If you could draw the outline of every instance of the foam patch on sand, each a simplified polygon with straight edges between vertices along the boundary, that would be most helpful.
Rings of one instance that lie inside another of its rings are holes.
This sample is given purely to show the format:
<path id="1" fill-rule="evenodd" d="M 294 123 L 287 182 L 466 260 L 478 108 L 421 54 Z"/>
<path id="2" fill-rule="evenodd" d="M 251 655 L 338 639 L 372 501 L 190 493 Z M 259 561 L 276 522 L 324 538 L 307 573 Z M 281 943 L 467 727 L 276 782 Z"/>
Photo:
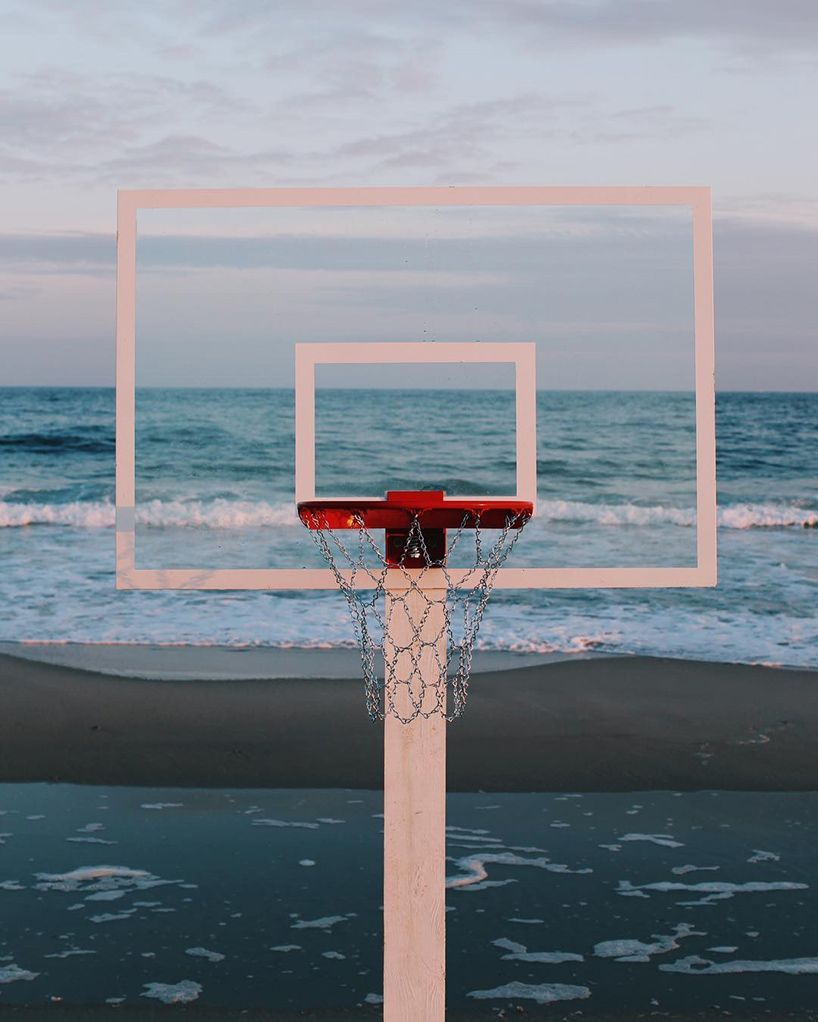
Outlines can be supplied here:
<path id="1" fill-rule="evenodd" d="M 697 975 L 744 973 L 775 972 L 789 974 L 818 974 L 818 957 L 812 957 L 776 960 L 738 960 L 715 962 L 696 956 L 689 956 L 672 963 L 660 964 L 659 969 L 666 972 Z"/>
<path id="2" fill-rule="evenodd" d="M 531 984 L 516 981 L 491 989 L 470 991 L 467 996 L 476 999 L 501 999 L 505 1000 L 524 999 L 532 1000 L 540 1005 L 575 999 L 584 999 L 590 997 L 591 992 L 588 987 L 570 984 L 555 983 Z"/>
<path id="3" fill-rule="evenodd" d="M 672 935 L 663 935 L 651 934 L 652 942 L 648 943 L 633 939 L 617 939 L 600 942 L 595 945 L 594 952 L 595 956 L 603 958 L 610 958 L 622 962 L 648 962 L 652 956 L 665 953 L 680 948 L 679 940 L 684 937 L 696 935 L 705 936 L 704 932 L 695 930 L 687 924 L 683 923 L 677 925 Z"/>
<path id="4" fill-rule="evenodd" d="M 81 949 L 70 949 L 62 951 L 44 955 L 45 958 L 64 959 L 69 957 L 87 955 L 91 955 L 99 953 L 95 950 Z"/>
<path id="5" fill-rule="evenodd" d="M 156 999 L 166 1004 L 187 1003 L 197 1000 L 203 989 L 200 983 L 189 980 L 183 980 L 175 984 L 155 982 L 144 984 L 147 988 L 140 996 Z"/>
<path id="6" fill-rule="evenodd" d="M 550 964 L 557 964 L 569 961 L 584 961 L 584 957 L 580 954 L 556 951 L 529 952 L 525 946 L 506 938 L 500 938 L 491 942 L 495 946 L 510 952 L 502 956 L 502 960 L 511 960 L 525 962 L 536 962 Z"/>
<path id="7" fill-rule="evenodd" d="M 684 843 L 676 840 L 672 835 L 662 834 L 651 834 L 629 833 L 617 838 L 618 842 L 633 842 L 640 841 L 649 842 L 659 846 L 672 848 L 683 847 Z"/>
<path id="8" fill-rule="evenodd" d="M 14 963 L 6 966 L 0 966 L 0 984 L 5 984 L 20 980 L 29 981 L 33 980 L 41 974 L 23 969 Z"/>
<path id="9" fill-rule="evenodd" d="M 291 924 L 291 928 L 298 929 L 319 929 L 328 932 L 338 923 L 346 921 L 348 916 L 339 915 L 322 917 L 310 920 L 298 919 Z"/>
<path id="10" fill-rule="evenodd" d="M 455 860 L 457 867 L 463 871 L 463 875 L 448 877 L 445 884 L 448 889 L 469 890 L 478 890 L 490 886 L 496 886 L 513 882 L 509 880 L 499 881 L 491 881 L 487 879 L 488 873 L 486 866 L 492 864 L 511 866 L 527 866 L 542 869 L 549 872 L 565 874 L 586 874 L 594 872 L 591 868 L 573 869 L 563 864 L 553 863 L 547 857 L 526 858 L 509 851 L 500 853 L 490 853 L 477 856 L 466 856 Z"/>
<path id="11" fill-rule="evenodd" d="M 200 957 L 212 962 L 219 962 L 225 960 L 225 955 L 221 953 L 206 949 L 202 947 L 192 947 L 185 950 L 186 954 L 193 957 Z"/>
<path id="12" fill-rule="evenodd" d="M 277 819 L 265 818 L 260 818 L 251 820 L 252 826 L 262 826 L 280 828 L 318 829 L 319 825 L 317 822 L 287 821 Z"/>
<path id="13" fill-rule="evenodd" d="M 84 892 L 124 890 L 125 892 L 133 890 L 145 890 L 158 886 L 180 884 L 179 880 L 164 880 L 147 871 L 123 866 L 98 865 L 81 867 L 64 873 L 55 874 L 47 873 L 35 873 L 39 882 L 33 885 L 35 889 L 45 891 Z"/>
<path id="14" fill-rule="evenodd" d="M 747 863 L 755 864 L 765 862 L 779 862 L 781 857 L 779 854 L 765 850 L 753 849 L 753 855 L 747 859 Z"/>
<path id="15" fill-rule="evenodd" d="M 620 880 L 616 893 L 627 896 L 649 897 L 648 891 L 663 892 L 690 892 L 704 894 L 702 899 L 681 902 L 677 904 L 689 906 L 706 905 L 718 900 L 725 900 L 731 898 L 736 894 L 799 890 L 807 889 L 809 885 L 804 883 L 787 881 L 771 882 L 750 881 L 741 883 L 721 882 L 703 882 L 692 884 L 687 884 L 680 882 L 665 881 L 634 886 L 630 881 Z"/>
<path id="16" fill-rule="evenodd" d="M 480 828 L 469 828 L 447 825 L 446 829 L 447 847 L 479 848 L 486 847 L 505 847 L 502 839 L 491 835 L 488 830 Z"/>
<path id="17" fill-rule="evenodd" d="M 685 875 L 692 872 L 701 871 L 717 871 L 721 868 L 718 866 L 698 866 L 691 864 L 687 864 L 680 866 L 672 867 L 671 872 L 676 875 Z"/>

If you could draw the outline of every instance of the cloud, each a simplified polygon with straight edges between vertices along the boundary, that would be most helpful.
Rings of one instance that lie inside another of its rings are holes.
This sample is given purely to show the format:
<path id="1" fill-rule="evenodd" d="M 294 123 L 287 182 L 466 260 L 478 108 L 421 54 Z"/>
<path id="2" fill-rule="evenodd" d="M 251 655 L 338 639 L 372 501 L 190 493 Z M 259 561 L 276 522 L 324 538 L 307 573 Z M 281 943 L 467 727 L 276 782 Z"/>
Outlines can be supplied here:
<path id="1" fill-rule="evenodd" d="M 379 0 L 344 0 L 342 19 L 335 0 L 291 0 L 291 4 L 271 4 L 265 0 L 245 0 L 240 5 L 228 0 L 202 0 L 194 6 L 186 0 L 163 4 L 165 14 L 187 22 L 190 34 L 202 38 L 238 37 L 259 50 L 293 26 L 316 37 L 346 34 L 351 38 L 371 32 L 373 24 L 394 39 L 464 36 L 521 37 L 528 48 L 551 51 L 568 45 L 585 48 L 651 44 L 681 40 L 695 40 L 743 53 L 768 54 L 778 52 L 812 54 L 818 42 L 818 7 L 813 0 L 635 0 L 445 0 L 416 0 L 411 4 L 386 8 Z"/>
<path id="2" fill-rule="evenodd" d="M 818 5 L 810 0 L 717 0 L 565 0 L 478 0 L 468 6 L 483 16 L 474 20 L 489 20 L 494 28 L 524 34 L 529 46 L 554 48 L 568 44 L 581 47 L 637 45 L 688 39 L 724 46 L 739 51 L 809 53 L 818 45 Z M 454 7 L 462 9 L 461 3 L 455 2 Z"/>
<path id="3" fill-rule="evenodd" d="M 0 288 L 0 301 L 11 301 L 28 298 L 37 293 L 37 289 L 33 285 L 11 281 Z"/>
<path id="4" fill-rule="evenodd" d="M 366 28 L 352 30 L 333 22 L 329 31 L 327 26 L 306 41 L 295 45 L 281 46 L 264 60 L 264 69 L 280 78 L 308 77 L 310 88 L 300 92 L 287 93 L 284 98 L 286 104 L 310 105 L 345 102 L 352 100 L 382 100 L 393 94 L 425 94 L 439 84 L 441 67 L 446 54 L 446 46 L 443 40 L 433 34 L 417 37 L 403 38 Z"/>
<path id="5" fill-rule="evenodd" d="M 818 228 L 731 215 L 718 217 L 715 224 L 717 339 L 718 380 L 721 387 L 756 389 L 772 385 L 794 389 L 818 389 L 817 335 L 818 295 L 813 272 L 818 262 Z M 168 272 L 193 266 L 205 273 L 219 273 L 221 267 L 288 270 L 319 268 L 328 274 L 359 273 L 360 285 L 351 276 L 344 286 L 352 297 L 366 294 L 366 274 L 378 272 L 378 293 L 398 305 L 412 300 L 414 281 L 399 282 L 407 259 L 416 270 L 428 266 L 448 271 L 451 276 L 441 282 L 467 300 L 469 283 L 452 275 L 466 268 L 475 273 L 478 289 L 486 285 L 480 275 L 501 270 L 513 276 L 537 255 L 529 238 L 495 238 L 482 249 L 454 236 L 428 265 L 422 257 L 423 242 L 417 238 L 382 239 L 377 237 L 247 238 L 237 250 L 235 238 L 213 235 L 195 238 L 174 234 L 140 248 L 141 266 Z M 61 274 L 111 278 L 114 264 L 114 238 L 108 234 L 75 232 L 48 234 L 0 234 L 0 297 L 22 303 L 35 300 L 21 290 L 38 274 L 42 280 Z M 596 233 L 581 221 L 554 221 L 561 253 L 587 253 L 595 280 L 617 254 L 628 253 L 628 259 L 655 258 L 656 245 L 635 220 L 621 222 L 617 230 L 598 227 Z M 33 328 L 39 315 L 34 303 L 27 320 Z M 390 272 L 394 277 L 394 289 L 386 280 Z"/>
<path id="6" fill-rule="evenodd" d="M 94 177 L 101 158 L 124 147 L 139 145 L 145 137 L 175 122 L 186 125 L 203 121 L 211 128 L 252 107 L 250 103 L 209 82 L 200 80 L 185 82 L 169 76 L 131 73 L 86 74 L 53 67 L 14 76 L 11 87 L 0 91 L 0 172 L 7 179 L 50 177 Z"/>
<path id="7" fill-rule="evenodd" d="M 606 108 L 605 101 L 590 93 L 552 95 L 531 91 L 493 99 L 450 105 L 438 111 L 429 112 L 405 128 L 351 137 L 327 149 L 319 158 L 343 166 L 358 165 L 370 178 L 393 170 L 435 171 L 436 179 L 445 183 L 472 181 L 488 183 L 531 165 L 525 161 L 534 139 L 534 152 L 541 154 L 543 146 L 550 143 L 568 147 L 673 139 L 707 130 L 707 120 L 684 114 L 669 104 L 632 108 Z"/>
<path id="8" fill-rule="evenodd" d="M 244 180 L 262 178 L 266 185 L 275 185 L 283 168 L 290 168 L 294 160 L 293 154 L 285 148 L 243 152 L 196 135 L 169 135 L 152 142 L 123 148 L 117 157 L 99 162 L 97 173 L 99 179 L 110 181 L 121 187 L 132 187 L 144 182 L 151 188 L 162 182 L 210 181 L 231 175 Z"/>
<path id="9" fill-rule="evenodd" d="M 62 23 L 83 55 L 82 71 L 47 66 L 12 76 L 0 98 L 0 177 L 7 181 L 62 180 L 68 184 L 266 184 L 343 182 L 357 178 L 385 182 L 420 173 L 427 182 L 486 182 L 527 174 L 555 155 L 589 145 L 626 146 L 637 141 L 666 141 L 706 130 L 708 122 L 666 102 L 634 106 L 586 89 L 539 88 L 548 71 L 500 96 L 492 75 L 518 59 L 520 34 L 537 55 L 565 45 L 618 45 L 634 38 L 659 42 L 699 22 L 681 13 L 689 4 L 661 0 L 581 0 L 545 3 L 520 0 L 432 3 L 387 9 L 371 0 L 349 0 L 341 9 L 327 0 L 280 6 L 251 0 L 236 5 L 223 0 L 147 0 L 136 9 L 81 0 L 67 8 L 53 0 L 37 9 L 43 34 Z M 491 37 L 497 67 L 485 68 L 485 83 L 468 45 L 483 42 Z M 728 20 L 702 14 L 697 32 L 727 26 Z M 123 55 L 120 71 L 111 67 L 110 54 Z"/>
<path id="10" fill-rule="evenodd" d="M 58 277 L 107 278 L 113 279 L 115 264 L 115 238 L 109 234 L 77 232 L 46 234 L 24 234 L 10 233 L 0 234 L 0 292 L 6 292 L 5 297 L 24 300 L 34 293 L 31 282 L 34 278 Z M 31 309 L 31 322 L 35 323 L 38 317 L 36 308 Z"/>
<path id="11" fill-rule="evenodd" d="M 563 114 L 574 113 L 590 107 L 593 98 L 586 95 L 552 97 L 532 91 L 504 97 L 450 105 L 434 114 L 428 112 L 413 125 L 400 130 L 364 135 L 341 142 L 325 154 L 333 160 L 372 160 L 372 171 L 417 166 L 439 170 L 464 167 L 471 171 L 492 164 L 497 151 L 511 152 L 510 140 L 536 133 L 539 139 L 564 131 L 560 119 Z M 515 166 L 514 161 L 505 160 L 505 164 Z"/>
<path id="12" fill-rule="evenodd" d="M 788 224 L 776 224 L 726 217 L 719 220 L 715 240 L 716 283 L 720 308 L 731 311 L 725 326 L 733 319 L 741 331 L 754 325 L 798 331 L 818 349 L 818 291 L 815 287 L 815 269 L 818 264 L 818 228 Z M 812 362 L 818 374 L 818 355 Z"/>
<path id="13" fill-rule="evenodd" d="M 290 4 L 271 4 L 265 0 L 245 0 L 240 5 L 228 0 L 202 0 L 194 6 L 185 0 L 162 4 L 163 10 L 188 21 L 192 35 L 203 37 L 239 36 L 261 46 L 268 45 L 272 33 L 290 24 L 316 35 L 337 33 L 340 19 L 350 34 L 371 30 L 373 23 L 395 38 L 422 32 L 430 36 L 429 25 L 435 25 L 438 37 L 453 31 L 474 35 L 523 33 L 531 45 L 551 49 L 569 44 L 585 47 L 631 45 L 691 38 L 737 49 L 811 51 L 818 42 L 818 7 L 813 0 L 647 0 L 445 0 L 416 0 L 411 4 L 386 8 L 380 0 L 344 0 L 342 20 L 335 0 L 291 0 Z"/>
<path id="14" fill-rule="evenodd" d="M 658 104 L 647 107 L 630 108 L 605 112 L 598 110 L 589 113 L 573 136 L 575 141 L 589 143 L 616 143 L 650 139 L 674 139 L 680 136 L 706 130 L 709 125 L 704 118 L 683 114 L 669 104 Z"/>
<path id="15" fill-rule="evenodd" d="M 765 389 L 818 390 L 818 291 L 815 286 L 815 268 L 818 264 L 818 228 L 725 217 L 718 221 L 715 242 L 716 321 L 717 329 L 717 379 L 720 386 L 735 389 Z"/>

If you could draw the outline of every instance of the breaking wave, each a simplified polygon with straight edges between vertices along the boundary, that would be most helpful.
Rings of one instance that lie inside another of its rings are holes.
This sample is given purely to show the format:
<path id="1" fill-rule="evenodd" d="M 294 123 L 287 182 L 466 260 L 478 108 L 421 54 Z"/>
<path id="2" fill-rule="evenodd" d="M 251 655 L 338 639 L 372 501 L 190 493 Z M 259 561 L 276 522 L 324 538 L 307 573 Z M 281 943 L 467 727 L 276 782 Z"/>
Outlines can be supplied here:
<path id="1" fill-rule="evenodd" d="M 233 530 L 297 525 L 297 518 L 292 504 L 217 498 L 212 500 L 147 501 L 137 509 L 136 520 L 139 525 L 158 528 L 192 527 Z M 538 505 L 539 522 L 570 522 L 595 524 L 601 527 L 667 525 L 692 528 L 695 524 L 695 509 L 631 504 L 596 504 L 584 502 L 545 500 Z M 78 501 L 70 503 L 48 503 L 0 501 L 0 528 L 36 526 L 58 526 L 89 529 L 113 528 L 115 523 L 115 507 L 110 501 Z M 818 511 L 790 504 L 742 504 L 722 505 L 717 513 L 720 528 L 740 530 L 759 528 L 818 528 Z"/>

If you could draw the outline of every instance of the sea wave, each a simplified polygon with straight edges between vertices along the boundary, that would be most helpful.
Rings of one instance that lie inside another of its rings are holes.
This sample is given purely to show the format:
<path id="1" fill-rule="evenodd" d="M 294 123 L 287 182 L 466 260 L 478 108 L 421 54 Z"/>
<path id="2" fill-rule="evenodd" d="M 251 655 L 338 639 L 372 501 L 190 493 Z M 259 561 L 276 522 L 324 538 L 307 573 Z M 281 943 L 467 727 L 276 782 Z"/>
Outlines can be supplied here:
<path id="1" fill-rule="evenodd" d="M 234 529 L 295 525 L 298 521 L 293 505 L 219 499 L 208 501 L 148 501 L 137 509 L 136 518 L 137 525 L 162 528 L 187 527 Z M 0 528 L 45 525 L 92 529 L 113 528 L 115 524 L 115 506 L 109 501 L 77 502 L 62 504 L 34 503 L 12 503 L 0 501 Z"/>
<path id="2" fill-rule="evenodd" d="M 566 501 L 541 501 L 538 505 L 538 518 L 545 521 L 586 522 L 607 526 L 669 524 L 684 527 L 693 527 L 696 523 L 696 509 L 632 504 L 601 504 Z M 818 511 L 789 504 L 760 504 L 741 503 L 721 506 L 718 510 L 718 524 L 720 528 L 731 529 L 806 527 L 818 527 Z"/>
<path id="3" fill-rule="evenodd" d="M 176 528 L 193 527 L 229 530 L 294 526 L 298 521 L 293 504 L 218 498 L 209 501 L 193 500 L 147 501 L 136 510 L 137 525 L 156 528 Z M 539 503 L 537 518 L 540 522 L 565 522 L 588 523 L 604 527 L 665 525 L 693 527 L 696 521 L 695 509 L 631 504 L 597 504 L 582 502 L 546 500 Z M 115 507 L 110 501 L 79 501 L 68 504 L 0 501 L 0 528 L 36 526 L 59 526 L 90 529 L 113 528 L 115 523 Z M 789 504 L 760 504 L 740 503 L 719 507 L 718 524 L 722 529 L 787 528 L 818 528 L 818 511 Z"/>
<path id="4" fill-rule="evenodd" d="M 92 426 L 87 428 L 84 433 L 63 433 L 58 431 L 44 432 L 13 433 L 0 435 L 0 448 L 18 449 L 34 453 L 62 453 L 67 452 L 100 453 L 114 452 L 115 442 L 113 430 L 108 428 L 96 428 Z"/>

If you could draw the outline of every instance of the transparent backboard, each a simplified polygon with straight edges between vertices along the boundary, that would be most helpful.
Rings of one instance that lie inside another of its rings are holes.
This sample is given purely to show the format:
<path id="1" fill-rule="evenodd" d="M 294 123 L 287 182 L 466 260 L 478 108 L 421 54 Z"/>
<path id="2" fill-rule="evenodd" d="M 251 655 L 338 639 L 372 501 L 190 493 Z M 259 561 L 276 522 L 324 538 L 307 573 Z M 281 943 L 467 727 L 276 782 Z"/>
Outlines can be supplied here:
<path id="1" fill-rule="evenodd" d="M 450 495 L 533 499 L 537 511 L 496 583 L 505 588 L 544 588 L 707 585 L 715 582 L 712 276 L 709 195 L 705 189 L 529 189 L 455 188 L 122 192 L 119 199 L 117 346 L 117 578 L 120 588 L 331 589 L 335 584 L 296 515 L 296 500 L 332 496 L 382 497 L 387 489 L 443 489 Z"/>

